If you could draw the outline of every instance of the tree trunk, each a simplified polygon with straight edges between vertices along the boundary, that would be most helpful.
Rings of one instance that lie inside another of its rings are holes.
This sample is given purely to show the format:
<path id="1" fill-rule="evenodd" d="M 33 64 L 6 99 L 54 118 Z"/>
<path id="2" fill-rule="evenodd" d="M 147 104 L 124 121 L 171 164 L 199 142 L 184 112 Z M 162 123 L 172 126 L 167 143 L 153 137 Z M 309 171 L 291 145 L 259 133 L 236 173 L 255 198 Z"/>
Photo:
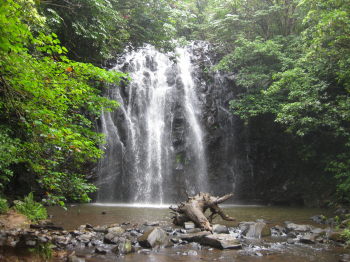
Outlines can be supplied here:
<path id="1" fill-rule="evenodd" d="M 235 219 L 226 215 L 223 210 L 217 205 L 225 201 L 233 196 L 233 194 L 228 194 L 221 197 L 216 197 L 212 196 L 208 193 L 200 193 L 192 197 L 188 197 L 187 201 L 181 203 L 176 207 L 170 206 L 169 208 L 174 211 L 173 223 L 176 225 L 183 225 L 187 221 L 192 221 L 199 227 L 208 231 L 212 231 L 211 223 L 213 219 L 216 214 L 220 215 L 224 220 L 230 221 L 234 221 Z M 211 213 L 208 219 L 204 214 L 207 209 L 210 209 Z"/>

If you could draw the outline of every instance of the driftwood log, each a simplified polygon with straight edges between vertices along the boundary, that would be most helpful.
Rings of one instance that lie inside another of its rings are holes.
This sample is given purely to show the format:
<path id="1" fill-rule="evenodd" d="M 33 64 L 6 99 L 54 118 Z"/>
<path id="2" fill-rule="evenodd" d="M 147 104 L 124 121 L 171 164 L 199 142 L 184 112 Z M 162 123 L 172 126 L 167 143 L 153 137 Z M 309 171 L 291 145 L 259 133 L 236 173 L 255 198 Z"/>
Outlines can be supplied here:
<path id="1" fill-rule="evenodd" d="M 179 225 L 183 226 L 185 222 L 189 221 L 193 221 L 198 227 L 208 231 L 212 231 L 212 226 L 211 224 L 214 217 L 217 214 L 222 217 L 222 219 L 229 221 L 234 221 L 235 219 L 226 215 L 223 211 L 218 205 L 223 202 L 232 197 L 234 194 L 229 194 L 219 197 L 212 196 L 208 193 L 200 193 L 196 195 L 188 198 L 186 202 L 182 202 L 178 205 L 176 207 L 172 206 L 168 207 L 173 211 L 173 222 L 175 225 Z M 205 212 L 208 208 L 211 212 L 208 218 L 205 216 Z"/>

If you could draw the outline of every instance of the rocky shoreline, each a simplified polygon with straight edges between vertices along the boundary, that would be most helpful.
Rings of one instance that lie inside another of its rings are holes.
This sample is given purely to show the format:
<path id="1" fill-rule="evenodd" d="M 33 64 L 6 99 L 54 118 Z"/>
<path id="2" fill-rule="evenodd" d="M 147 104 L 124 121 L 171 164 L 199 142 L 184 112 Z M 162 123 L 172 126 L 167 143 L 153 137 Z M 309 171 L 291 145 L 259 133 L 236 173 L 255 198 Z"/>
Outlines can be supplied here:
<path id="1" fill-rule="evenodd" d="M 32 249 L 47 246 L 52 250 L 55 261 L 83 262 L 92 257 L 104 257 L 123 256 L 134 253 L 147 255 L 165 248 L 181 248 L 178 255 L 198 256 L 198 250 L 205 249 L 209 250 L 216 249 L 231 249 L 248 250 L 252 240 L 261 240 L 266 243 L 272 242 L 277 239 L 281 245 L 297 245 L 295 244 L 346 246 L 340 231 L 329 227 L 323 228 L 305 224 L 297 224 L 287 221 L 282 225 L 274 225 L 263 220 L 247 222 L 241 222 L 235 228 L 217 224 L 213 226 L 213 232 L 202 231 L 191 222 L 187 222 L 184 228 L 161 224 L 157 222 L 147 222 L 141 225 L 128 223 L 92 226 L 88 224 L 82 225 L 77 230 L 67 231 L 47 221 L 36 225 L 31 224 L 29 228 L 18 228 L 4 229 L 0 231 L 0 246 L 2 251 L 0 257 L 6 261 L 6 250 Z M 350 261 L 350 256 L 344 254 L 339 261 Z M 264 252 L 254 252 L 248 255 L 263 256 Z"/>

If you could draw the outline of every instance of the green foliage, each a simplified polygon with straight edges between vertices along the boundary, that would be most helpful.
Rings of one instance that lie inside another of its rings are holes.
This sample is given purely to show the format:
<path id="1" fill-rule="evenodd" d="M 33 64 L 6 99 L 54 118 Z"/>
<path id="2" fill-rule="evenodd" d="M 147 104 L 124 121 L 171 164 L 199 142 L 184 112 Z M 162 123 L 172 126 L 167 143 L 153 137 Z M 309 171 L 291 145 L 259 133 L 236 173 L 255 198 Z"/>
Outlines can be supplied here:
<path id="1" fill-rule="evenodd" d="M 41 243 L 35 246 L 34 248 L 30 248 L 29 251 L 35 254 L 40 256 L 42 258 L 46 260 L 50 260 L 52 257 L 52 251 L 55 246 L 49 242 L 45 243 Z"/>
<path id="2" fill-rule="evenodd" d="M 9 209 L 9 207 L 6 199 L 0 198 L 0 214 L 2 214 L 6 213 Z"/>
<path id="3" fill-rule="evenodd" d="M 70 48 L 69 56 L 77 61 L 92 62 L 95 64 L 101 64 L 107 59 L 114 58 L 117 53 L 122 51 L 126 45 L 140 46 L 147 42 L 159 47 L 167 48 L 171 46 L 169 41 L 175 36 L 176 32 L 175 28 L 176 20 L 176 16 L 174 10 L 174 6 L 177 1 L 159 0 L 151 0 L 147 1 L 139 0 L 128 1 L 124 0 L 78 0 L 74 1 L 68 0 L 64 2 L 60 0 L 54 0 L 52 1 L 43 1 L 40 7 L 42 12 L 46 16 L 48 25 L 59 37 L 64 45 Z"/>
<path id="4" fill-rule="evenodd" d="M 34 201 L 34 197 L 32 192 L 25 197 L 23 201 L 18 200 L 14 202 L 15 204 L 14 209 L 18 212 L 25 215 L 27 218 L 34 222 L 48 218 L 47 217 L 47 212 L 44 206 L 38 202 Z"/>
<path id="5" fill-rule="evenodd" d="M 318 1 L 314 0 L 282 1 L 224 1 L 208 0 L 202 27 L 205 37 L 216 44 L 223 57 L 215 68 L 234 73 L 236 85 L 240 88 L 238 98 L 230 102 L 232 111 L 247 122 L 265 115 L 272 115 L 274 122 L 282 126 L 284 130 L 304 140 L 304 146 L 299 147 L 302 160 L 310 163 L 314 162 L 323 169 L 323 175 L 329 179 L 331 174 L 338 181 L 337 194 L 340 201 L 350 201 L 350 149 L 350 132 L 349 128 L 350 114 L 350 61 L 350 6 L 347 0 Z"/>
<path id="6" fill-rule="evenodd" d="M 79 61 L 89 62 L 102 63 L 103 59 L 110 58 L 111 50 L 122 48 L 122 44 L 128 39 L 129 35 L 125 28 L 125 20 L 116 7 L 117 1 L 111 0 L 84 0 L 66 1 L 55 0 L 51 1 L 43 1 L 40 7 L 47 18 L 47 24 L 60 38 L 63 42 L 70 50 L 69 56 Z"/>
<path id="7" fill-rule="evenodd" d="M 350 229 L 348 228 L 347 228 L 343 230 L 341 234 L 342 237 L 346 243 L 347 247 L 348 246 L 350 245 Z"/>
<path id="8" fill-rule="evenodd" d="M 13 174 L 13 172 L 11 168 L 11 165 L 16 163 L 19 161 L 18 152 L 19 143 L 18 139 L 14 139 L 9 136 L 10 129 L 6 128 L 2 128 L 0 125 L 0 190 L 2 190 L 3 189 L 5 184 L 7 184 L 10 180 Z"/>
<path id="9" fill-rule="evenodd" d="M 2 126 L 0 130 L 1 148 L 0 158 L 1 162 L 0 173 L 0 182 L 3 187 L 8 182 L 13 172 L 13 165 L 20 164 L 27 172 L 36 176 L 38 184 L 48 197 L 48 202 L 75 201 L 89 201 L 87 194 L 97 188 L 87 182 L 82 174 L 87 163 L 95 161 L 103 154 L 98 145 L 104 141 L 102 135 L 92 131 L 94 122 L 100 115 L 103 109 L 108 110 L 116 107 L 117 103 L 101 96 L 101 90 L 106 87 L 106 83 L 118 83 L 124 74 L 113 71 L 107 71 L 89 64 L 72 61 L 65 56 L 67 49 L 61 46 L 56 34 L 46 34 L 43 28 L 45 19 L 38 14 L 34 1 L 5 0 L 0 2 L 0 102 Z"/>

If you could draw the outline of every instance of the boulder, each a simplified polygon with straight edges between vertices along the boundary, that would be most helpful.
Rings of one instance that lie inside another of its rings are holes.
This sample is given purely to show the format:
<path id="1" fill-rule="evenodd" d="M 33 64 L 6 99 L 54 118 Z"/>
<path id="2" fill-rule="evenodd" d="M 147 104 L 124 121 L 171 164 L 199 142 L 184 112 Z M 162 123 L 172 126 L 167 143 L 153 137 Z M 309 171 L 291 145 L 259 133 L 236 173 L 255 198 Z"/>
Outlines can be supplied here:
<path id="1" fill-rule="evenodd" d="M 259 238 L 269 236 L 271 235 L 271 231 L 267 224 L 263 222 L 241 222 L 239 225 L 240 230 L 241 228 L 242 234 L 243 235 L 244 235 L 248 238 Z"/>
<path id="2" fill-rule="evenodd" d="M 146 232 L 141 236 L 138 239 L 140 246 L 147 248 L 153 248 L 159 246 L 164 246 L 168 244 L 170 242 L 169 241 L 168 237 L 165 231 L 158 227 L 156 227 Z"/>
<path id="3" fill-rule="evenodd" d="M 212 234 L 208 231 L 203 231 L 196 233 L 192 233 L 179 235 L 179 237 L 183 240 L 190 242 L 199 242 L 201 238 L 207 235 L 208 235 Z"/>
<path id="4" fill-rule="evenodd" d="M 201 245 L 205 245 L 220 249 L 241 249 L 242 247 L 241 243 L 235 238 L 228 234 L 214 234 L 210 235 L 207 235 L 202 237 L 199 242 Z"/>

